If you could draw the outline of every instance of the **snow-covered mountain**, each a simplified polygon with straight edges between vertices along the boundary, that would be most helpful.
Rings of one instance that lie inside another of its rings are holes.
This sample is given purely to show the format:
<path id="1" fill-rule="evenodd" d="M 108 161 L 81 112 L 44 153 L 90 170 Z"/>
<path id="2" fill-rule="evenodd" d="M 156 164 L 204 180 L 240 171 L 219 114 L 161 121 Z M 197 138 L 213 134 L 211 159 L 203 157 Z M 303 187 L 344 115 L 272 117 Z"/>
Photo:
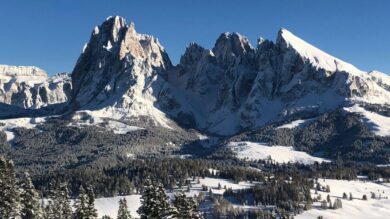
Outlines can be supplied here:
<path id="1" fill-rule="evenodd" d="M 260 38 L 256 47 L 251 46 L 248 39 L 237 33 L 225 33 L 220 36 L 212 50 L 205 49 L 196 44 L 190 44 L 176 69 L 169 76 L 170 82 L 178 87 L 191 99 L 194 106 L 191 113 L 195 115 L 201 114 L 204 118 L 197 118 L 198 125 L 213 133 L 226 134 L 231 134 L 243 129 L 254 128 L 270 123 L 298 117 L 313 117 L 325 112 L 329 112 L 341 106 L 355 103 L 376 104 L 390 104 L 389 76 L 381 73 L 375 72 L 366 73 L 349 64 L 331 56 L 300 39 L 285 29 L 280 29 L 276 43 Z"/>
<path id="2" fill-rule="evenodd" d="M 133 23 L 127 24 L 123 17 L 109 17 L 100 25 L 95 27 L 76 64 L 71 77 L 73 88 L 70 92 L 70 82 L 66 76 L 55 76 L 49 80 L 43 70 L 25 67 L 15 70 L 11 67 L 3 70 L 6 80 L 1 82 L 2 102 L 28 108 L 37 108 L 55 103 L 66 102 L 70 93 L 68 112 L 77 114 L 86 112 L 94 117 L 101 117 L 123 120 L 151 121 L 155 126 L 170 127 L 175 123 L 212 134 L 231 135 L 246 130 L 253 130 L 273 123 L 301 119 L 312 118 L 344 107 L 348 109 L 354 105 L 367 106 L 371 109 L 388 109 L 390 104 L 390 76 L 376 71 L 365 72 L 316 48 L 285 29 L 280 30 L 275 42 L 261 38 L 257 42 L 257 46 L 252 46 L 247 38 L 237 33 L 222 33 L 211 50 L 194 43 L 190 43 L 177 66 L 172 65 L 167 53 L 155 37 L 137 33 Z"/>
<path id="3" fill-rule="evenodd" d="M 163 112 L 160 111 L 155 105 L 161 89 L 165 84 L 166 72 L 172 65 L 164 49 L 159 43 L 157 39 L 151 36 L 139 34 L 135 31 L 134 24 L 127 25 L 123 18 L 117 16 L 115 17 L 110 17 L 102 24 L 94 28 L 90 39 L 79 58 L 72 74 L 73 89 L 71 103 L 73 110 L 92 110 L 94 114 L 103 117 L 115 118 L 119 119 L 148 117 L 158 125 L 164 126 L 168 126 L 168 120 Z"/>
<path id="4" fill-rule="evenodd" d="M 46 72 L 40 68 L 29 66 L 16 66 L 0 65 L 0 102 L 23 108 L 28 108 L 35 109 L 54 104 L 67 102 L 72 88 L 71 83 L 71 79 L 69 75 L 65 73 L 58 74 L 51 77 L 48 77 Z"/>
<path id="5" fill-rule="evenodd" d="M 108 157 L 112 162 L 117 162 L 117 156 L 146 156 L 166 150 L 175 150 L 197 156 L 209 154 L 219 147 L 232 150 L 232 142 L 251 142 L 255 145 L 270 146 L 289 146 L 288 150 L 304 151 L 309 154 L 334 159 L 339 155 L 345 159 L 366 161 L 378 163 L 388 163 L 390 138 L 390 76 L 376 71 L 365 72 L 316 48 L 285 29 L 280 30 L 275 42 L 260 38 L 255 46 L 251 45 L 248 39 L 238 33 L 221 33 L 212 49 L 207 49 L 195 43 L 189 44 L 177 65 L 172 64 L 164 48 L 155 37 L 138 33 L 133 23 L 127 24 L 123 17 L 107 17 L 103 23 L 92 30 L 90 40 L 84 47 L 71 74 L 61 74 L 50 77 L 42 70 L 35 67 L 0 66 L 0 136 L 6 144 L 20 145 L 9 149 L 16 159 L 23 160 L 27 157 L 12 151 L 19 149 L 40 158 L 41 148 L 47 144 L 49 138 L 53 150 L 46 158 L 61 166 L 78 153 L 89 154 L 104 145 L 110 153 L 95 154 L 90 162 Z M 54 159 L 66 149 L 70 157 L 60 161 Z M 232 152 L 253 152 L 238 144 Z M 80 146 L 80 151 L 74 149 L 74 145 Z M 259 152 L 256 156 L 265 155 Z"/>

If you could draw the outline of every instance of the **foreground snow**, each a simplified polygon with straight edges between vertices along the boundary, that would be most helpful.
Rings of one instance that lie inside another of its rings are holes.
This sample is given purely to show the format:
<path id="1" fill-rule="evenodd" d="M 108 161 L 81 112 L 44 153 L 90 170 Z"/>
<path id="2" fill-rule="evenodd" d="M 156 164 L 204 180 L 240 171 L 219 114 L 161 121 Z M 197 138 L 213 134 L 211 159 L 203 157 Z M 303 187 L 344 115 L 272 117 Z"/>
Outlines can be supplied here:
<path id="1" fill-rule="evenodd" d="M 317 195 L 312 189 L 312 198 L 317 197 L 320 193 L 323 200 L 329 194 L 333 203 L 336 198 L 342 198 L 343 193 L 347 193 L 348 197 L 350 192 L 355 199 L 351 200 L 342 199 L 343 208 L 335 210 L 330 209 L 324 210 L 320 209 L 320 202 L 315 202 L 312 209 L 304 212 L 294 217 L 298 219 L 315 219 L 319 216 L 323 216 L 324 219 L 347 219 L 351 218 L 358 219 L 379 219 L 386 218 L 390 213 L 390 199 L 386 199 L 390 196 L 390 184 L 381 184 L 356 180 L 351 181 L 343 180 L 319 179 L 318 182 L 323 186 L 330 185 L 330 193 L 320 192 Z M 209 192 L 202 190 L 202 185 L 206 186 L 215 194 L 223 194 L 225 186 L 234 190 L 249 188 L 255 186 L 256 182 L 242 182 L 236 183 L 230 180 L 206 177 L 191 182 L 191 187 L 189 193 L 185 187 L 178 189 L 173 192 L 167 194 L 172 198 L 175 192 L 184 191 L 187 196 L 199 195 L 202 191 L 207 196 Z M 95 203 L 99 217 L 106 215 L 116 219 L 119 203 L 119 199 L 126 197 L 129 209 L 134 218 L 138 218 L 137 210 L 140 206 L 140 195 L 130 195 L 128 196 L 121 196 L 109 198 L 98 198 Z M 367 201 L 361 200 L 364 193 L 368 197 Z M 376 195 L 376 199 L 371 198 L 372 191 Z M 234 205 L 237 207 L 245 208 L 248 206 Z M 219 190 L 219 184 L 221 187 Z"/>
<path id="2" fill-rule="evenodd" d="M 268 146 L 264 144 L 260 143 L 248 142 L 232 142 L 227 145 L 232 149 L 232 151 L 236 153 L 238 158 L 243 159 L 257 160 L 260 159 L 267 159 L 270 157 L 278 163 L 297 162 L 306 164 L 310 164 L 316 162 L 323 162 L 328 160 L 321 158 L 312 156 L 304 152 L 299 151 L 295 151 L 292 147 L 282 146 Z"/>
<path id="3" fill-rule="evenodd" d="M 331 209 L 323 210 L 319 208 L 319 203 L 314 203 L 312 209 L 294 217 L 297 219 L 315 219 L 319 216 L 323 216 L 324 219 L 379 219 L 388 218 L 390 214 L 390 199 L 385 199 L 390 196 L 390 186 L 383 184 L 379 184 L 371 182 L 338 180 L 320 179 L 319 183 L 324 186 L 329 184 L 331 193 L 319 192 L 317 193 L 322 195 L 322 199 L 326 199 L 326 197 L 329 193 L 333 204 L 336 198 L 342 198 L 344 191 L 349 197 L 349 193 L 351 193 L 355 199 L 351 200 L 342 199 L 342 203 L 343 207 L 341 209 L 333 210 Z M 368 198 L 367 202 L 361 199 L 364 193 Z M 377 199 L 371 199 L 371 192 L 375 193 Z M 317 198 L 317 196 L 312 190 L 312 196 Z M 381 199 L 377 198 L 381 195 Z"/>
<path id="4" fill-rule="evenodd" d="M 167 194 L 172 198 L 176 192 L 183 191 L 185 192 L 187 196 L 192 196 L 199 195 L 199 193 L 204 192 L 207 196 L 208 191 L 202 191 L 202 185 L 206 186 L 211 189 L 214 194 L 223 194 L 225 190 L 224 187 L 228 188 L 232 188 L 234 190 L 243 189 L 253 187 L 255 183 L 246 182 L 242 182 L 236 183 L 230 180 L 215 178 L 206 177 L 205 179 L 199 178 L 199 182 L 195 181 L 191 182 L 191 188 L 189 192 L 185 191 L 187 187 L 179 188 L 175 189 L 175 191 Z M 103 217 L 101 216 L 107 215 L 113 218 L 116 218 L 119 205 L 119 200 L 124 197 L 126 198 L 128 204 L 128 208 L 134 218 L 139 218 L 137 211 L 141 204 L 140 199 L 141 195 L 129 195 L 127 196 L 121 196 L 105 198 L 97 198 L 95 201 L 95 206 L 98 211 L 98 217 Z M 219 184 L 221 185 L 221 189 L 218 188 Z M 212 169 L 216 172 L 217 170 Z"/>
<path id="5" fill-rule="evenodd" d="M 117 212 L 119 208 L 119 201 L 120 199 L 125 197 L 127 201 L 128 205 L 128 208 L 131 213 L 132 217 L 137 218 L 139 217 L 138 213 L 136 212 L 140 206 L 141 205 L 140 200 L 141 195 L 129 195 L 127 196 L 121 196 L 106 198 L 99 198 L 95 200 L 95 206 L 98 211 L 98 217 L 103 217 L 101 216 L 107 215 L 113 218 L 117 218 Z"/>

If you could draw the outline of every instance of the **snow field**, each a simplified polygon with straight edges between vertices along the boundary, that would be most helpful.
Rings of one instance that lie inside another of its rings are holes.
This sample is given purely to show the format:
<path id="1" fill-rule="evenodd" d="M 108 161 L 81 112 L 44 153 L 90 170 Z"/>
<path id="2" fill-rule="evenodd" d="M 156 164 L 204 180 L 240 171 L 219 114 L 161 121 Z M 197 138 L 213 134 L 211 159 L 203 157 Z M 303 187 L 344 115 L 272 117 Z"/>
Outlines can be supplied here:
<path id="1" fill-rule="evenodd" d="M 319 201 L 313 204 L 313 209 L 306 211 L 301 214 L 296 216 L 297 219 L 315 219 L 319 216 L 323 216 L 324 219 L 381 219 L 388 218 L 390 214 L 390 199 L 386 199 L 390 196 L 390 186 L 385 184 L 379 184 L 372 182 L 368 182 L 356 180 L 350 181 L 344 180 L 320 179 L 317 181 L 323 186 L 330 185 L 330 193 L 318 191 L 318 195 L 314 194 L 315 190 L 312 190 L 312 198 L 317 197 L 320 193 L 323 201 L 329 193 L 332 203 L 339 197 L 342 201 L 342 208 L 334 210 L 332 209 L 321 210 Z M 354 199 L 352 200 L 342 199 L 343 193 L 345 192 L 349 198 L 349 193 L 351 193 Z M 375 193 L 377 199 L 371 199 L 371 192 Z M 367 196 L 368 200 L 361 200 L 364 194 Z M 379 199 L 379 194 L 382 198 Z"/>
<path id="2" fill-rule="evenodd" d="M 328 162 L 328 160 L 321 158 L 312 156 L 304 152 L 294 150 L 293 147 L 281 146 L 268 146 L 264 144 L 260 143 L 250 142 L 232 142 L 227 145 L 232 149 L 232 151 L 236 153 L 238 158 L 243 159 L 255 160 L 262 159 L 267 159 L 270 157 L 278 163 L 297 162 L 307 164 L 311 164 L 315 162 Z"/>

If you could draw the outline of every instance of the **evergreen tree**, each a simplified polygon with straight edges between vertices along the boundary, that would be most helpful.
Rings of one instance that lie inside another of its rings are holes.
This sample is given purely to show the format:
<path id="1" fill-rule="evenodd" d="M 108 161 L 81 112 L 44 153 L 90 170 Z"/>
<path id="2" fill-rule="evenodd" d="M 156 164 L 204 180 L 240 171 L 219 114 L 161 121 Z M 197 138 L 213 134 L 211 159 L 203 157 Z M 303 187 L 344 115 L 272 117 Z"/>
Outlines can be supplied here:
<path id="1" fill-rule="evenodd" d="M 327 201 L 325 200 L 324 199 L 321 203 L 321 208 L 323 209 L 327 209 L 328 205 L 327 207 Z"/>
<path id="2" fill-rule="evenodd" d="M 68 186 L 66 183 L 62 183 L 59 187 L 56 194 L 58 195 L 55 198 L 55 205 L 54 203 L 55 208 L 59 214 L 60 218 L 63 219 L 71 219 L 73 214 L 69 199 L 70 199 L 69 194 Z"/>
<path id="3" fill-rule="evenodd" d="M 88 186 L 87 189 L 87 195 L 88 199 L 87 208 L 87 212 L 88 218 L 95 218 L 99 215 L 97 215 L 97 210 L 96 210 L 94 202 L 95 202 L 95 195 L 92 186 Z"/>
<path id="4" fill-rule="evenodd" d="M 65 183 L 60 183 L 60 184 L 50 191 L 50 198 L 45 208 L 45 218 L 48 219 L 71 219 L 73 215 L 73 214 L 69 199 L 70 199 L 69 194 L 68 185 Z"/>
<path id="5" fill-rule="evenodd" d="M 131 219 L 131 215 L 128 209 L 127 200 L 124 198 L 119 200 L 119 207 L 117 215 L 117 219 Z"/>
<path id="6" fill-rule="evenodd" d="M 47 202 L 47 203 L 44 208 L 44 218 L 47 219 L 55 219 L 54 207 L 53 200 L 49 199 Z"/>
<path id="7" fill-rule="evenodd" d="M 156 184 L 152 183 L 149 179 L 147 179 L 144 186 L 144 190 L 141 199 L 141 205 L 137 212 L 138 212 L 142 219 L 158 218 L 159 219 L 170 218 L 175 210 L 169 204 L 168 196 L 165 193 L 163 186 L 160 183 Z"/>
<path id="8" fill-rule="evenodd" d="M 28 173 L 25 173 L 21 184 L 21 205 L 22 209 L 21 214 L 23 219 L 39 219 L 43 218 L 43 214 L 42 209 L 40 203 L 40 198 L 34 187 L 34 186 Z"/>
<path id="9" fill-rule="evenodd" d="M 362 200 L 367 200 L 367 195 L 365 193 L 362 197 Z"/>
<path id="10" fill-rule="evenodd" d="M 80 186 L 79 191 L 78 199 L 75 201 L 74 206 L 75 210 L 74 217 L 76 219 L 88 219 L 88 197 L 84 188 L 82 187 L 84 186 Z"/>
<path id="11" fill-rule="evenodd" d="M 61 195 L 62 211 L 63 219 L 68 219 L 72 218 L 73 212 L 70 201 L 70 199 L 68 185 L 69 184 L 65 183 L 60 187 Z"/>
<path id="12" fill-rule="evenodd" d="M 333 208 L 333 209 L 337 209 L 342 208 L 342 203 L 341 199 L 337 198 L 334 203 Z"/>
<path id="13" fill-rule="evenodd" d="M 177 218 L 184 219 L 198 219 L 203 218 L 201 213 L 199 211 L 199 207 L 197 202 L 194 198 L 190 197 L 185 197 L 187 196 L 183 193 L 178 193 L 180 194 L 175 195 L 174 205 L 177 211 L 176 216 Z"/>
<path id="14" fill-rule="evenodd" d="M 16 179 L 15 175 L 13 162 L 5 159 L 3 156 L 0 156 L 0 218 L 21 218 L 21 208 L 19 192 L 16 185 Z"/>

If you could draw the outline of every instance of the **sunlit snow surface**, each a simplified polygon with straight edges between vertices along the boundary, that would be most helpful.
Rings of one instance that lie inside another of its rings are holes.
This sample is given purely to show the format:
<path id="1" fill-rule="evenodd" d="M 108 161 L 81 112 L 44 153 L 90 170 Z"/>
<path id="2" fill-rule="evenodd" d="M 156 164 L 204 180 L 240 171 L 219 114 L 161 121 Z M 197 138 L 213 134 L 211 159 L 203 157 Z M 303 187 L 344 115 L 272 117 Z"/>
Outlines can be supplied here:
<path id="1" fill-rule="evenodd" d="M 302 56 L 315 66 L 324 69 L 335 72 L 336 71 L 344 71 L 352 73 L 362 73 L 362 71 L 358 69 L 354 66 L 328 54 L 306 42 L 285 29 L 281 29 L 281 35 L 286 42 L 288 47 L 289 46 L 293 48 Z"/>
<path id="2" fill-rule="evenodd" d="M 389 218 L 390 214 L 390 199 L 386 199 L 390 196 L 390 186 L 385 184 L 379 184 L 371 182 L 339 180 L 321 179 L 320 178 L 319 183 L 324 186 L 329 184 L 331 193 L 319 192 L 317 193 L 321 195 L 324 200 L 329 193 L 332 203 L 334 203 L 335 198 L 342 198 L 344 192 L 349 196 L 350 192 L 354 198 L 353 200 L 342 199 L 342 208 L 335 210 L 329 209 L 325 210 L 319 209 L 319 203 L 314 203 L 312 209 L 296 216 L 293 218 L 300 219 L 315 219 L 319 216 L 323 216 L 324 219 L 380 219 Z M 375 193 L 377 199 L 371 199 L 371 192 Z M 367 201 L 361 200 L 364 194 L 368 197 Z M 312 197 L 316 197 L 313 191 L 312 189 Z M 379 199 L 379 194 L 382 199 Z"/>
<path id="3" fill-rule="evenodd" d="M 294 128 L 301 127 L 309 123 L 315 119 L 307 119 L 305 120 L 296 120 L 286 124 L 280 126 L 275 129 L 290 129 Z"/>
<path id="4" fill-rule="evenodd" d="M 278 163 L 297 162 L 306 164 L 310 164 L 316 162 L 322 162 L 328 160 L 321 158 L 312 156 L 304 152 L 294 150 L 293 147 L 283 146 L 268 146 L 264 144 L 260 143 L 250 142 L 232 142 L 228 144 L 228 145 L 238 158 L 243 159 L 255 160 L 262 159 L 267 159 L 270 157 Z"/>
<path id="5" fill-rule="evenodd" d="M 315 219 L 319 216 L 323 216 L 324 219 L 347 219 L 351 218 L 358 219 L 377 219 L 386 218 L 390 213 L 390 200 L 386 198 L 390 197 L 390 185 L 371 182 L 367 182 L 359 180 L 350 180 L 352 181 L 342 180 L 318 179 L 319 183 L 323 186 L 330 185 L 330 193 L 327 193 L 319 191 L 317 195 L 313 189 L 311 192 L 313 198 L 321 194 L 323 200 L 329 194 L 333 204 L 335 198 L 341 198 L 344 192 L 349 196 L 350 192 L 354 198 L 353 200 L 342 199 L 343 208 L 335 210 L 331 209 L 321 210 L 319 202 L 315 202 L 312 209 L 295 216 L 294 218 L 301 219 Z M 203 192 L 207 195 L 209 191 L 202 191 L 202 185 L 207 186 L 215 194 L 221 194 L 225 191 L 224 187 L 233 189 L 233 190 L 249 188 L 255 186 L 256 182 L 244 182 L 236 183 L 230 180 L 207 177 L 203 179 L 199 178 L 199 183 L 193 182 L 189 193 L 184 190 L 187 196 L 193 196 Z M 95 203 L 98 210 L 99 217 L 106 215 L 116 218 L 117 212 L 119 205 L 119 199 L 124 197 L 119 196 L 110 198 L 98 198 Z M 140 195 L 131 195 L 126 197 L 129 209 L 133 217 L 138 217 L 136 211 L 140 205 Z M 254 206 L 233 205 L 245 209 L 252 208 L 257 208 Z M 364 194 L 368 197 L 367 201 L 360 200 Z M 372 191 L 376 195 L 376 199 L 371 198 Z M 222 189 L 217 189 L 220 183 Z M 168 193 L 171 198 L 174 193 Z"/>
<path id="6" fill-rule="evenodd" d="M 13 129 L 16 128 L 23 128 L 30 129 L 34 128 L 37 124 L 45 122 L 46 118 L 42 117 L 38 117 L 36 118 L 24 118 L 8 119 L 0 120 L 0 130 L 5 132 L 7 137 L 7 141 L 9 141 L 13 140 L 15 136 L 14 137 Z"/>
<path id="7" fill-rule="evenodd" d="M 187 196 L 191 196 L 198 195 L 202 192 L 204 193 L 208 193 L 208 191 L 202 191 L 202 185 L 206 186 L 212 190 L 213 194 L 223 194 L 225 190 L 224 187 L 228 188 L 232 188 L 234 191 L 240 189 L 246 189 L 254 186 L 255 182 L 252 183 L 248 182 L 242 182 L 236 183 L 231 180 L 222 179 L 216 178 L 205 177 L 204 179 L 200 178 L 199 183 L 195 182 L 190 183 L 192 184 L 190 192 L 187 192 L 186 189 L 183 190 Z M 138 218 L 139 216 L 136 211 L 140 206 L 140 195 L 130 195 L 128 196 L 121 196 L 106 198 L 100 198 L 96 199 L 95 204 L 96 208 L 98 211 L 98 216 L 101 217 L 104 215 L 107 215 L 111 217 L 116 218 L 119 205 L 118 203 L 120 198 L 126 197 L 127 203 L 132 216 Z M 173 197 L 175 192 L 179 192 L 180 189 L 176 189 L 173 193 L 167 193 L 169 197 Z M 222 185 L 220 189 L 218 188 L 219 184 Z"/>
<path id="8" fill-rule="evenodd" d="M 367 110 L 357 105 L 352 106 L 354 107 L 344 108 L 345 111 L 353 113 L 357 113 L 361 115 L 362 115 L 362 121 L 375 135 L 382 136 L 389 136 L 390 134 L 390 117 L 387 117 Z"/>
<path id="9" fill-rule="evenodd" d="M 128 196 L 121 196 L 106 198 L 99 198 L 95 200 L 95 204 L 96 208 L 98 211 L 98 215 L 100 218 L 105 215 L 107 215 L 113 218 L 117 218 L 117 213 L 119 206 L 119 201 L 120 199 L 125 197 L 127 201 L 128 207 L 128 209 L 133 217 L 135 218 L 139 218 L 137 211 L 141 204 L 140 201 L 140 195 L 130 195 Z"/>
<path id="10" fill-rule="evenodd" d="M 73 116 L 72 121 L 69 125 L 70 126 L 80 127 L 85 126 L 98 126 L 103 127 L 114 132 L 116 134 L 125 134 L 129 132 L 140 130 L 144 129 L 136 126 L 131 126 L 122 121 L 121 122 L 122 118 L 117 116 L 100 115 L 100 114 L 96 112 L 90 111 L 84 110 L 86 111 L 80 111 L 76 114 Z M 117 120 L 112 120 L 112 119 L 116 119 Z"/>

